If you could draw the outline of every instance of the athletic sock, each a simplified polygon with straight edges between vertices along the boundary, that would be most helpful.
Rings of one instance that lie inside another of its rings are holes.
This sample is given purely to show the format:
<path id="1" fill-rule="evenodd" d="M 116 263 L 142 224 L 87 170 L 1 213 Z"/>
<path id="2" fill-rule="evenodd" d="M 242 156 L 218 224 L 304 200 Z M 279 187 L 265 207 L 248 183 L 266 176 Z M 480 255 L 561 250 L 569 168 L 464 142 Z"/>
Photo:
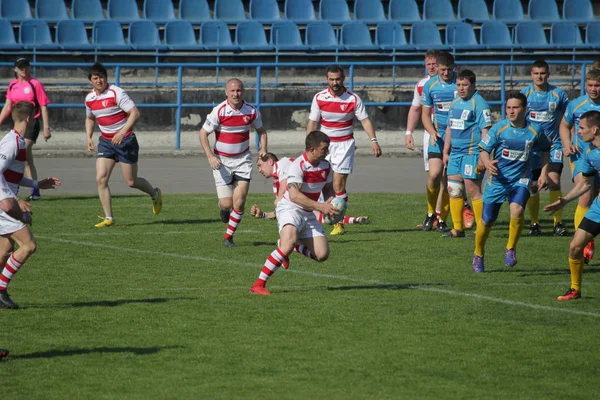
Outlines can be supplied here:
<path id="1" fill-rule="evenodd" d="M 261 271 L 258 279 L 265 282 L 280 268 L 282 264 L 285 259 L 285 254 L 277 247 L 267 258 L 263 267 Z"/>
<path id="2" fill-rule="evenodd" d="M 552 203 L 558 200 L 558 199 L 561 195 L 562 194 L 560 190 L 551 190 L 549 194 L 550 202 L 551 203 Z M 559 210 L 554 212 L 553 215 L 554 225 L 555 225 L 562 222 L 562 209 Z"/>
<path id="3" fill-rule="evenodd" d="M 243 211 L 238 211 L 234 209 L 230 213 L 228 225 L 224 238 L 224 239 L 228 239 L 232 238 L 243 216 Z"/>
<path id="4" fill-rule="evenodd" d="M 569 261 L 570 272 L 571 284 L 571 288 L 572 288 L 578 291 L 581 291 L 582 278 L 582 274 L 584 266 L 584 258 L 573 259 L 569 257 L 568 261 Z"/>
<path id="5" fill-rule="evenodd" d="M 294 250 L 295 251 L 310 259 L 315 259 L 312 253 L 308 247 L 301 243 L 296 243 Z"/>
<path id="6" fill-rule="evenodd" d="M 524 217 L 516 218 L 511 217 L 509 225 L 509 236 L 507 244 L 505 249 L 516 249 L 518 240 L 521 234 L 523 228 L 524 222 Z"/>
<path id="7" fill-rule="evenodd" d="M 474 253 L 475 255 L 483 257 L 485 252 L 485 245 L 491 231 L 492 227 L 491 225 L 485 225 L 481 223 L 477 225 L 476 234 L 475 245 L 475 249 Z"/>
<path id="8" fill-rule="evenodd" d="M 442 193 L 442 200 L 441 204 L 440 217 L 442 221 L 446 221 L 448 216 L 450 212 L 450 198 L 448 193 L 445 189 Z"/>
<path id="9" fill-rule="evenodd" d="M 426 187 L 427 207 L 427 211 L 428 215 L 433 215 L 435 212 L 436 205 L 439 192 L 439 187 L 432 189 Z"/>
<path id="10" fill-rule="evenodd" d="M 481 198 L 476 200 L 472 200 L 472 207 L 475 218 L 475 222 L 478 226 L 480 224 L 483 212 L 483 199 Z"/>
<path id="11" fill-rule="evenodd" d="M 0 276 L 0 290 L 6 290 L 10 282 L 13 278 L 16 273 L 21 267 L 23 263 L 15 258 L 13 252 L 8 259 Z"/>
<path id="12" fill-rule="evenodd" d="M 530 196 L 530 197 L 527 202 L 527 208 L 529 213 L 531 224 L 539 224 L 539 218 L 540 198 L 539 193 L 534 194 Z"/>
<path id="13" fill-rule="evenodd" d="M 453 224 L 454 229 L 458 231 L 463 231 L 463 216 L 464 200 L 459 197 L 450 197 L 450 208 Z"/>

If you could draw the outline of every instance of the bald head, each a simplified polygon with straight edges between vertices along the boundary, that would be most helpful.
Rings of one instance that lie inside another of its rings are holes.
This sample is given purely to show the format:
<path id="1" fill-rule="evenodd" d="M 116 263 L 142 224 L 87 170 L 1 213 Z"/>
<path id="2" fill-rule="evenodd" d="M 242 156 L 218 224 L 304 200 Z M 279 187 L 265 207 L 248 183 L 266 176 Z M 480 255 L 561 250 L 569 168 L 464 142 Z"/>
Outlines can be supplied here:
<path id="1" fill-rule="evenodd" d="M 227 100 L 232 107 L 237 109 L 241 108 L 244 102 L 244 86 L 242 81 L 236 78 L 233 78 L 228 80 L 225 86 L 225 93 Z"/>

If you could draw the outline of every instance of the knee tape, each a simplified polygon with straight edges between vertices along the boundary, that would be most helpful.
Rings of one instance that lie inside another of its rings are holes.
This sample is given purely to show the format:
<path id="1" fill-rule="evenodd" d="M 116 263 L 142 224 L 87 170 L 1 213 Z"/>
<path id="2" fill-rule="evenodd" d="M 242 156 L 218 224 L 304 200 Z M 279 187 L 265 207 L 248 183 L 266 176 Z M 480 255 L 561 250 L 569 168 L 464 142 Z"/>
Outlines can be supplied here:
<path id="1" fill-rule="evenodd" d="M 448 180 L 448 185 L 447 189 L 450 196 L 453 197 L 459 198 L 460 197 L 462 198 L 464 194 L 465 189 L 464 188 L 464 183 L 461 181 L 452 180 Z"/>
<path id="2" fill-rule="evenodd" d="M 218 199 L 232 197 L 233 195 L 233 190 L 232 185 L 227 185 L 225 186 L 218 186 L 216 187 L 217 191 Z"/>

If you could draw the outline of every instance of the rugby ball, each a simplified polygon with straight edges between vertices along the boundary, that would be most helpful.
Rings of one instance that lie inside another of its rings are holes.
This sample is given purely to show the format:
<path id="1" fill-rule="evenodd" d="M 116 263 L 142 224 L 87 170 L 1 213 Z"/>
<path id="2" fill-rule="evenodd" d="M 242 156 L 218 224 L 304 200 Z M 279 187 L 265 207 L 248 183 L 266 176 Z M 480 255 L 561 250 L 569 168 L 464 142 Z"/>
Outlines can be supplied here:
<path id="1" fill-rule="evenodd" d="M 347 204 L 342 198 L 336 197 L 331 201 L 331 205 L 340 211 L 336 216 L 332 216 L 326 215 L 323 216 L 323 221 L 325 224 L 332 225 L 342 220 L 345 214 Z"/>

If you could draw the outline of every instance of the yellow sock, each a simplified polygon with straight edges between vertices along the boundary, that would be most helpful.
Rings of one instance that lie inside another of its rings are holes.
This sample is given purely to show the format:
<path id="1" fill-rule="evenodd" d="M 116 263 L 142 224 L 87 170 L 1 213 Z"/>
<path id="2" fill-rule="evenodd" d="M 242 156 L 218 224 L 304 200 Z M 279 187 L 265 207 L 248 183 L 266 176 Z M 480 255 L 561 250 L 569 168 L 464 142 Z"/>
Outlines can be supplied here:
<path id="1" fill-rule="evenodd" d="M 516 249 L 517 243 L 522 231 L 524 223 L 524 217 L 516 218 L 510 218 L 509 232 L 509 236 L 508 241 L 506 247 L 508 249 Z"/>
<path id="2" fill-rule="evenodd" d="M 531 222 L 531 224 L 539 224 L 539 214 L 540 202 L 539 193 L 534 195 L 533 195 L 528 199 L 527 206 Z"/>
<path id="3" fill-rule="evenodd" d="M 559 190 L 553 190 L 549 192 L 550 203 L 552 203 L 558 200 L 558 199 L 561 195 L 561 191 Z M 562 209 L 560 209 L 553 214 L 554 225 L 558 224 L 558 223 L 562 222 Z"/>
<path id="4" fill-rule="evenodd" d="M 577 259 L 573 259 L 569 257 L 568 261 L 569 261 L 570 272 L 571 278 L 571 288 L 572 288 L 578 291 L 581 291 L 582 278 L 582 274 L 584 266 L 584 259 L 582 258 Z"/>
<path id="5" fill-rule="evenodd" d="M 438 195 L 439 193 L 439 187 L 437 188 L 431 189 L 428 187 L 426 187 L 427 199 L 427 210 L 428 214 L 434 214 Z"/>
<path id="6" fill-rule="evenodd" d="M 484 251 L 486 242 L 493 226 L 489 225 L 484 226 L 483 223 L 477 225 L 475 240 L 475 249 L 474 254 L 483 257 L 485 252 Z"/>
<path id="7" fill-rule="evenodd" d="M 476 224 L 479 225 L 482 217 L 483 211 L 483 200 L 482 198 L 477 200 L 472 200 L 472 208 L 474 213 L 475 219 Z"/>
<path id="8" fill-rule="evenodd" d="M 445 189 L 442 193 L 442 200 L 441 207 L 440 218 L 442 221 L 446 221 L 450 211 L 450 198 L 448 193 Z"/>
<path id="9" fill-rule="evenodd" d="M 463 213 L 464 201 L 462 197 L 450 197 L 450 208 L 454 229 L 461 231 L 463 230 Z"/>
<path id="10" fill-rule="evenodd" d="M 576 208 L 574 218 L 574 226 L 576 230 L 583 219 L 589 208 L 590 207 L 581 207 L 579 204 Z"/>

